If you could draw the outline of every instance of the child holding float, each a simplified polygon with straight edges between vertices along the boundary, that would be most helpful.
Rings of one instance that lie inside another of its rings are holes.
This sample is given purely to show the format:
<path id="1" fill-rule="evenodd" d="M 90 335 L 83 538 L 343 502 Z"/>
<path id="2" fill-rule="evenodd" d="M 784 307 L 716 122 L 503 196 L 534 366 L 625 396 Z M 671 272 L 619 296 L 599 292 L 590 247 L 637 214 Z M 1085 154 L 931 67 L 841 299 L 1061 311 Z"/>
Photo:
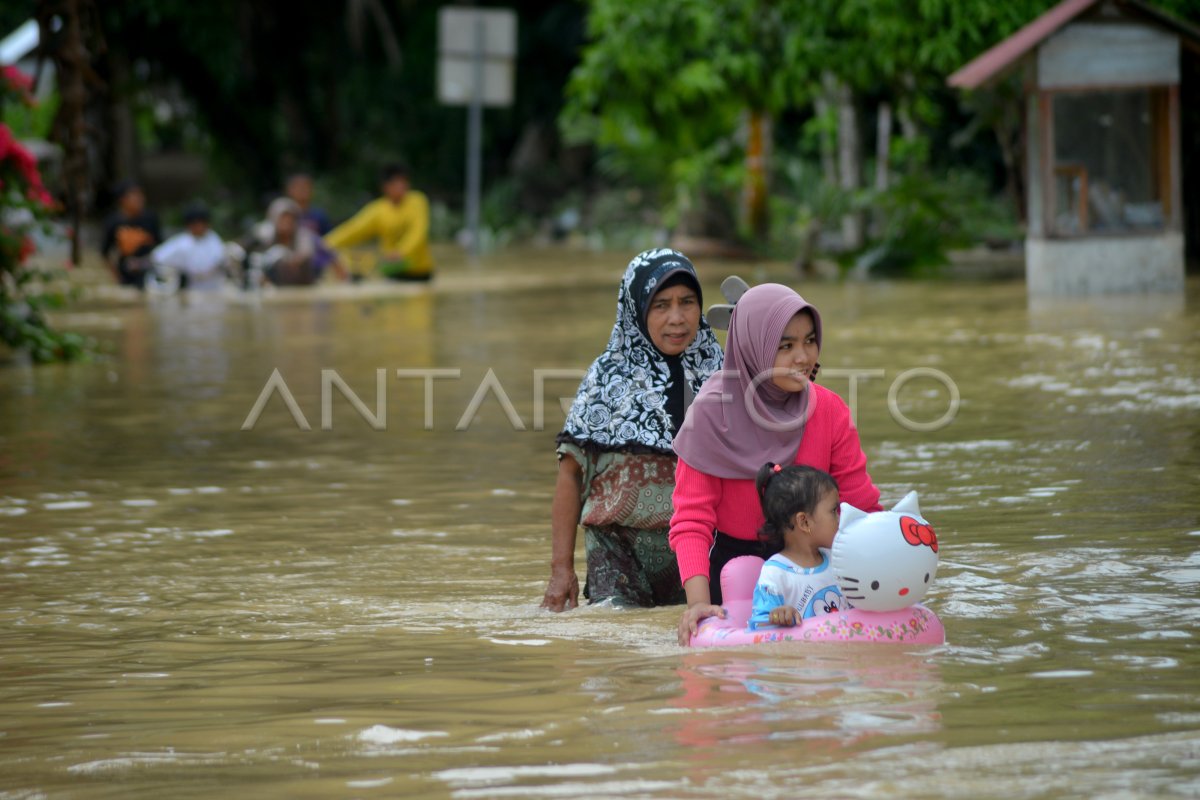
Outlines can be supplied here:
<path id="1" fill-rule="evenodd" d="M 774 553 L 765 562 L 755 587 L 749 628 L 753 630 L 769 626 L 793 626 L 808 618 L 838 611 L 845 605 L 831 566 L 830 550 L 839 527 L 840 498 L 836 482 L 828 473 L 811 467 L 796 465 L 785 467 L 769 462 L 761 467 L 755 479 L 765 521 L 757 534 L 767 553 Z"/>
<path id="2" fill-rule="evenodd" d="M 779 642 L 849 642 L 891 644 L 942 644 L 946 635 L 938 616 L 920 604 L 935 576 L 938 562 L 938 537 L 920 512 L 916 492 L 911 492 L 888 511 L 865 512 L 843 502 L 838 507 L 836 524 L 831 521 L 837 491 L 827 473 L 807 467 L 781 467 L 771 464 L 759 471 L 765 485 L 763 511 L 767 526 L 784 532 L 784 549 L 766 562 L 754 555 L 735 557 L 722 568 L 720 579 L 723 596 L 722 614 L 703 618 L 688 643 L 694 647 L 724 647 Z M 783 565 L 783 569 L 772 566 L 772 559 Z"/>

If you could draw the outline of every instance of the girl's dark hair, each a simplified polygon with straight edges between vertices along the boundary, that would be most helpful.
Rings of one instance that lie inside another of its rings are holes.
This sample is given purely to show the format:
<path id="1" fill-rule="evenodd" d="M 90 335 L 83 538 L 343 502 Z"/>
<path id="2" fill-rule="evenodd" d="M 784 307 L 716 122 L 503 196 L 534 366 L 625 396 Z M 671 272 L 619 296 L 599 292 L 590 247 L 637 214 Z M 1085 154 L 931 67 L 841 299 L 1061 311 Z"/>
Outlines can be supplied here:
<path id="1" fill-rule="evenodd" d="M 758 532 L 758 537 L 770 555 L 776 553 L 784 548 L 784 536 L 797 512 L 813 514 L 820 499 L 829 490 L 837 490 L 837 483 L 829 473 L 809 466 L 795 465 L 784 467 L 768 462 L 759 469 L 755 481 L 764 517 L 764 523 Z"/>

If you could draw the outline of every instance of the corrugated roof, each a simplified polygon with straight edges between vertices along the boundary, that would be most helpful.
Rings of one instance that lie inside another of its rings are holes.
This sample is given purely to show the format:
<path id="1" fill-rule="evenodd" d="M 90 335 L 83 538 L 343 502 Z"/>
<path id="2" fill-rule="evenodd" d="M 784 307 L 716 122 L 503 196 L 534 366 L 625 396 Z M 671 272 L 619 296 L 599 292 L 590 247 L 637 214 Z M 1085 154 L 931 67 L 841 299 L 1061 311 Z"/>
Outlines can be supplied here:
<path id="1" fill-rule="evenodd" d="M 971 61 L 949 76 L 947 83 L 951 86 L 964 89 L 976 89 L 1006 70 L 1060 29 L 1100 2 L 1102 0 L 1064 0 L 1010 36 Z M 1118 4 L 1135 13 L 1149 17 L 1175 31 L 1194 49 L 1200 42 L 1200 29 L 1176 19 L 1151 4 L 1137 0 L 1117 0 Z"/>

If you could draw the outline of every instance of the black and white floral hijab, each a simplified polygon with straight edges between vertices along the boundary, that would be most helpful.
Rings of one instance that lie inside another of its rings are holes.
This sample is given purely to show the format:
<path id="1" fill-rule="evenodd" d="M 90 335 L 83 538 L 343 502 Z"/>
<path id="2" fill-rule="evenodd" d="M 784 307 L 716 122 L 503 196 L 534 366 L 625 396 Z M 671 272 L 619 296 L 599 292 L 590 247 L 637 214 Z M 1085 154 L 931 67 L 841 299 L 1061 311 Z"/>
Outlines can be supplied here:
<path id="1" fill-rule="evenodd" d="M 699 295 L 700 289 L 695 269 L 686 256 L 672 249 L 644 250 L 629 263 L 618 292 L 616 321 L 606 349 L 592 364 L 581 383 L 558 441 L 605 450 L 672 452 L 673 433 L 680 423 L 671 415 L 672 397 L 681 400 L 675 407 L 686 406 L 711 374 L 721 367 L 723 355 L 713 331 L 702 315 L 696 337 L 683 354 L 670 358 L 659 351 L 650 340 L 645 322 L 651 299 L 665 282 L 683 272 Z"/>

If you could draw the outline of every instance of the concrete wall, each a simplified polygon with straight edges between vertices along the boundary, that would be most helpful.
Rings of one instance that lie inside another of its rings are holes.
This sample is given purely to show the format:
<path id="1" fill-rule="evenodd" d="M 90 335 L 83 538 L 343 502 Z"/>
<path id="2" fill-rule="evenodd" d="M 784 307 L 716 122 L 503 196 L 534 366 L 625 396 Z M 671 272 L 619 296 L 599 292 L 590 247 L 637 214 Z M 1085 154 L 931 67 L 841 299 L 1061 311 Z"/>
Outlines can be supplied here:
<path id="1" fill-rule="evenodd" d="M 1098 237 L 1056 240 L 1030 237 L 1026 239 L 1026 279 L 1029 296 L 1099 295 L 1126 292 L 1182 292 L 1184 285 L 1184 240 L 1181 232 L 1166 232 L 1153 236 Z"/>

